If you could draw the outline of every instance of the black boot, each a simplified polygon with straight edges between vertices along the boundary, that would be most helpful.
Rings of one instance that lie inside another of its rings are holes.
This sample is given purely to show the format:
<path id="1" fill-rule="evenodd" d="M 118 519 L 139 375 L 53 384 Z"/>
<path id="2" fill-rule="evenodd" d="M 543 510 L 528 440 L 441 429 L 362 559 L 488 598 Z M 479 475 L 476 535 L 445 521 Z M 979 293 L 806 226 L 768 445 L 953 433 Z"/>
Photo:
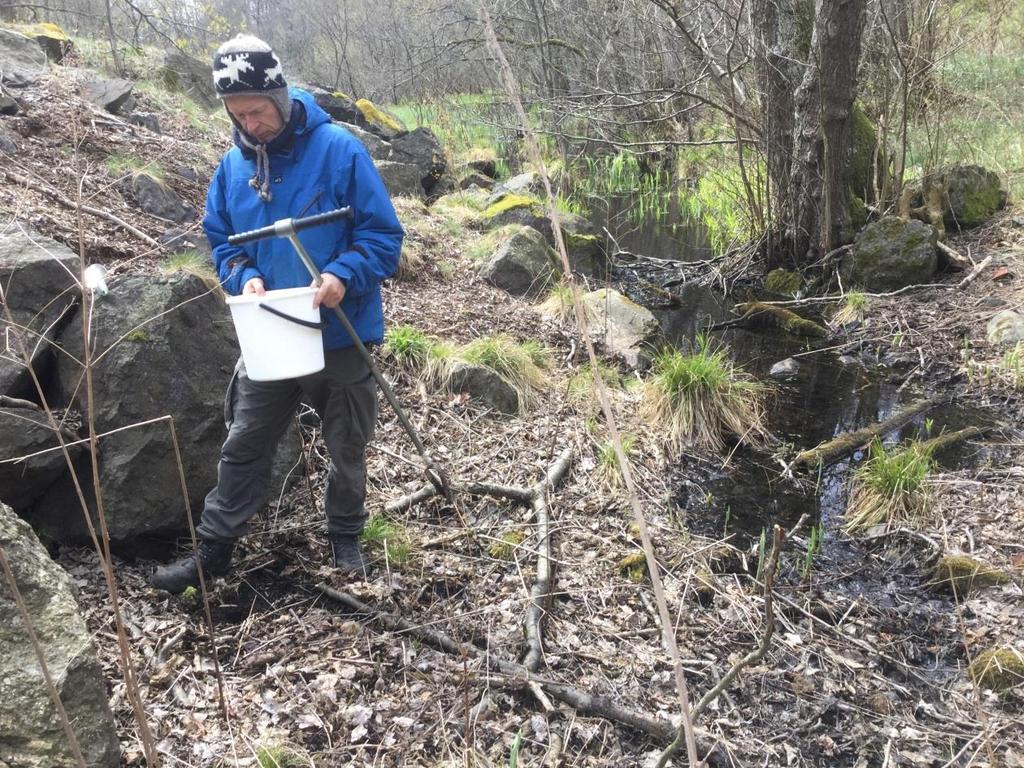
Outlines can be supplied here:
<path id="1" fill-rule="evenodd" d="M 365 579 L 369 570 L 362 554 L 359 537 L 354 535 L 330 535 L 329 537 L 332 549 L 334 566 L 348 575 Z"/>
<path id="2" fill-rule="evenodd" d="M 177 594 L 184 592 L 188 587 L 199 587 L 198 565 L 196 555 L 190 554 L 168 565 L 159 567 L 151 577 L 150 582 L 153 587 Z M 211 578 L 225 574 L 229 571 L 234 544 L 233 540 L 199 539 L 198 544 L 198 558 L 202 565 L 204 578 L 209 582 Z"/>

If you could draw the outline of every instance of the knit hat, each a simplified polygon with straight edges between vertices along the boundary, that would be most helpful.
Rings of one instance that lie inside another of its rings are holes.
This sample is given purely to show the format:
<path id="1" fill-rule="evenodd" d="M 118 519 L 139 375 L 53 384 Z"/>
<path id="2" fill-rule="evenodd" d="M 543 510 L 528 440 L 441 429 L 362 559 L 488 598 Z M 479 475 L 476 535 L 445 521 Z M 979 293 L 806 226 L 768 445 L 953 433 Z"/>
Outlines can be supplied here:
<path id="1" fill-rule="evenodd" d="M 213 58 L 213 77 L 216 94 L 221 99 L 233 96 L 263 96 L 271 99 L 281 114 L 284 123 L 288 122 L 291 110 L 291 102 L 280 61 L 267 43 L 253 35 L 241 34 L 219 46 Z"/>

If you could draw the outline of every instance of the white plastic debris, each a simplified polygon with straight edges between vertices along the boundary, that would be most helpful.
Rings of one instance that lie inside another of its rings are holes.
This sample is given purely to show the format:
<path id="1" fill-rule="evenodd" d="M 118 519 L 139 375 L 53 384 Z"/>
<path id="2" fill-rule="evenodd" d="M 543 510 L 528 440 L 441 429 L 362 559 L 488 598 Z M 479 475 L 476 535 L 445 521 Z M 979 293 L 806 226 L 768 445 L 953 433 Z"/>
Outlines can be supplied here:
<path id="1" fill-rule="evenodd" d="M 85 269 L 84 274 L 85 286 L 99 296 L 103 296 L 107 294 L 109 290 L 105 281 L 107 270 L 103 265 L 97 264 L 92 264 Z"/>

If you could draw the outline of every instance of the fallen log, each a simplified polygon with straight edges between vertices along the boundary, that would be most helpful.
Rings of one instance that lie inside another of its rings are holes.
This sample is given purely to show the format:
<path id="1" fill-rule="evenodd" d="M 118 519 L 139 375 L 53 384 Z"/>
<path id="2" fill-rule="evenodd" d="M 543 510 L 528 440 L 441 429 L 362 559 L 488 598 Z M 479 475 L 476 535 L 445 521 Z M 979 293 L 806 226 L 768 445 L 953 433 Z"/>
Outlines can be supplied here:
<path id="1" fill-rule="evenodd" d="M 971 426 L 954 432 L 942 434 L 930 439 L 918 442 L 917 446 L 919 450 L 929 455 L 964 441 L 969 440 L 975 437 L 981 436 L 990 431 L 992 427 Z"/>
<path id="2" fill-rule="evenodd" d="M 789 469 L 805 466 L 828 466 L 862 446 L 868 444 L 871 440 L 901 427 L 914 418 L 951 399 L 949 395 L 938 396 L 909 405 L 882 422 L 877 422 L 856 430 L 844 433 L 811 449 L 799 453 L 789 465 Z"/>
<path id="3" fill-rule="evenodd" d="M 805 318 L 790 310 L 774 305 L 755 301 L 735 305 L 734 310 L 742 313 L 739 320 L 747 324 L 753 325 L 758 323 L 776 326 L 794 335 L 815 338 L 824 338 L 828 336 L 828 330 L 821 325 Z"/>

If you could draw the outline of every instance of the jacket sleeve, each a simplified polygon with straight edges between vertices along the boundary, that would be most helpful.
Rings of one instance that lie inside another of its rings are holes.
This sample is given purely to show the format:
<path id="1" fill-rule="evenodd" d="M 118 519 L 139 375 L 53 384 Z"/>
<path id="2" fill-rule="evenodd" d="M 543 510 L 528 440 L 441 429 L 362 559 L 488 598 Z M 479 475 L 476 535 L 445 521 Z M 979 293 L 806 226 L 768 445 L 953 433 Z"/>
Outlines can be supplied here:
<path id="1" fill-rule="evenodd" d="M 346 283 L 346 293 L 355 296 L 365 295 L 375 290 L 381 281 L 394 275 L 397 270 L 404 234 L 385 186 L 369 155 L 360 145 L 352 155 L 351 170 L 338 180 L 335 191 L 339 199 L 352 206 L 354 213 L 351 247 L 337 256 L 324 267 L 323 271 L 334 275 Z"/>
<path id="2" fill-rule="evenodd" d="M 228 294 L 237 295 L 241 293 L 247 281 L 255 277 L 263 277 L 249 256 L 241 247 L 229 245 L 226 239 L 234 233 L 227 205 L 227 196 L 225 188 L 225 164 L 223 160 L 211 181 L 207 197 L 203 226 L 212 249 L 212 260 L 221 285 Z"/>

